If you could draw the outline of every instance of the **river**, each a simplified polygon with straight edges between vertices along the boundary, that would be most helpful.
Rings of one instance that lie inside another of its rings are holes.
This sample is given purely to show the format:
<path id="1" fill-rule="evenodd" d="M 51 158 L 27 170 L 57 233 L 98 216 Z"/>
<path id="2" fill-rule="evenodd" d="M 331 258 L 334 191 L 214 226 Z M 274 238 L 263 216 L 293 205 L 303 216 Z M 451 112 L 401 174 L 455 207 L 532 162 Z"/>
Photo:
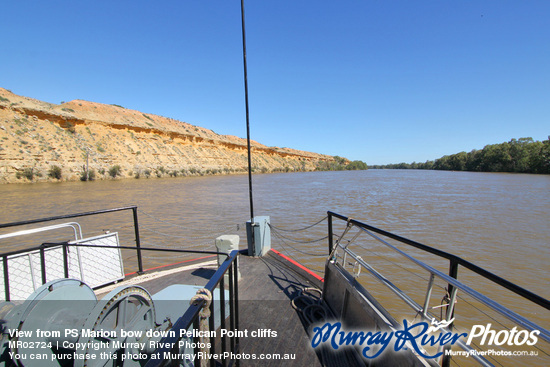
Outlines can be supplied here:
<path id="1" fill-rule="evenodd" d="M 328 209 L 411 239 L 455 254 L 546 298 L 550 298 L 548 267 L 550 260 L 550 176 L 536 175 L 408 170 L 370 170 L 360 171 L 289 173 L 253 175 L 255 215 L 270 215 L 273 227 L 284 229 L 299 229 L 323 219 Z M 140 229 L 143 246 L 161 246 L 214 250 L 213 240 L 218 234 L 235 233 L 240 234 L 245 247 L 246 237 L 243 224 L 249 217 L 247 175 L 222 176 L 48 183 L 0 186 L 2 205 L 0 223 L 131 205 L 139 206 Z M 291 255 L 314 270 L 323 271 L 323 258 L 304 254 L 327 254 L 327 241 L 303 243 L 326 235 L 326 221 L 302 233 L 274 231 L 273 248 L 290 251 Z M 108 223 L 93 220 L 84 225 L 84 232 L 100 230 L 120 231 L 123 244 L 132 245 L 131 213 L 114 214 Z M 458 279 L 464 279 L 484 290 L 501 293 L 498 289 L 487 286 L 475 276 L 460 269 Z M 547 324 L 547 315 L 529 305 L 520 305 L 519 309 Z M 153 266 L 168 259 L 146 255 L 145 266 Z M 448 263 L 434 260 L 438 268 L 447 273 Z M 5 242 L 3 250 L 15 249 L 20 244 Z M 423 295 L 427 285 L 421 282 L 417 286 Z M 500 301 L 508 302 L 509 296 L 503 291 Z M 388 269 L 399 274 L 391 262 Z M 405 271 L 399 278 L 410 278 Z M 392 255 L 388 255 L 392 262 L 397 259 Z M 424 261 L 430 258 L 418 254 Z M 299 242 L 287 240 L 295 237 Z"/>

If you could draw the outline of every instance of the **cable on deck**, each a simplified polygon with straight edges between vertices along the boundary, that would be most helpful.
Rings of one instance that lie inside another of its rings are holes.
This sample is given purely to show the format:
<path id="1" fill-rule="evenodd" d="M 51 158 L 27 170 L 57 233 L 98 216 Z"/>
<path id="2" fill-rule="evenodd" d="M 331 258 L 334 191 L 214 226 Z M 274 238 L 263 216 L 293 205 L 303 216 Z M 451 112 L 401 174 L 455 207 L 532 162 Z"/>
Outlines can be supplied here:
<path id="1" fill-rule="evenodd" d="M 298 295 L 291 300 L 291 305 L 298 313 L 303 322 L 309 336 L 311 336 L 312 332 L 314 326 L 324 323 L 335 318 L 330 309 L 324 303 L 322 297 L 322 291 L 314 287 L 306 287 L 299 290 Z M 317 347 L 315 350 L 318 355 L 321 365 L 329 367 L 360 366 L 365 365 L 360 361 L 352 348 L 344 348 L 337 351 L 325 344 Z"/>

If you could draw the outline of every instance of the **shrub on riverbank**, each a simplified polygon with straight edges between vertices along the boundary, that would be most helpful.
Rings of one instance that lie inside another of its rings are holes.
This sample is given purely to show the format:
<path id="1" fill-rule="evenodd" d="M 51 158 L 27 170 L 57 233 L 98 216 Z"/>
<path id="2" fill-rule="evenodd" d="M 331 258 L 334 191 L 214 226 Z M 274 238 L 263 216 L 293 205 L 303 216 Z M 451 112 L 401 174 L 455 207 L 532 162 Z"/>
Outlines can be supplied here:
<path id="1" fill-rule="evenodd" d="M 80 174 L 80 180 L 83 181 L 94 181 L 96 176 L 96 171 L 93 169 L 86 169 L 86 165 L 82 167 L 82 171 Z"/>
<path id="2" fill-rule="evenodd" d="M 25 178 L 29 180 L 29 181 L 33 181 L 35 174 L 34 169 L 32 168 L 26 168 L 21 172 L 17 172 L 16 174 L 16 178 L 18 179 Z"/>
<path id="3" fill-rule="evenodd" d="M 434 161 L 427 161 L 424 163 L 403 163 L 386 165 L 372 166 L 370 168 L 403 169 L 417 169 L 440 170 L 466 171 L 489 172 L 504 172 L 527 173 L 550 174 L 550 138 L 541 142 L 529 138 L 512 139 L 511 141 L 498 144 L 487 145 L 481 150 L 473 150 L 469 153 L 463 152 L 444 156 Z"/>
<path id="4" fill-rule="evenodd" d="M 54 166 L 51 166 L 49 171 L 48 174 L 49 177 L 59 180 L 61 180 L 62 176 L 62 168 L 56 165 L 52 165 Z"/>
<path id="5" fill-rule="evenodd" d="M 109 174 L 112 178 L 116 178 L 117 176 L 121 175 L 121 169 L 120 165 L 115 165 L 111 167 L 108 172 Z"/>
<path id="6" fill-rule="evenodd" d="M 367 164 L 363 161 L 357 160 L 350 162 L 346 159 L 338 156 L 334 156 L 334 161 L 321 161 L 317 164 L 316 171 L 330 171 L 353 170 L 367 170 L 368 168 Z"/>

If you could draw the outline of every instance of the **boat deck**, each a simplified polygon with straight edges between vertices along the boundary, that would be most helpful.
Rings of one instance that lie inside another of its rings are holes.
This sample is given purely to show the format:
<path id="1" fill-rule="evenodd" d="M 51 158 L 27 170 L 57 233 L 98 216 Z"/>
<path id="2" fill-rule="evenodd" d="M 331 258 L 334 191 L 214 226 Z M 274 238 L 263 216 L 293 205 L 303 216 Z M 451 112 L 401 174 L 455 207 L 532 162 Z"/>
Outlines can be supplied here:
<path id="1" fill-rule="evenodd" d="M 296 359 L 291 361 L 292 365 L 315 366 L 321 366 L 311 345 L 301 318 L 298 312 L 292 308 L 291 300 L 298 295 L 303 288 L 310 287 L 321 287 L 321 281 L 315 282 L 311 279 L 307 279 L 294 268 L 279 260 L 283 259 L 278 255 L 271 252 L 266 256 L 261 258 L 253 258 L 246 256 L 240 256 L 242 279 L 239 283 L 240 328 L 249 330 L 270 329 L 277 332 L 277 336 L 272 338 L 267 337 L 257 338 L 241 338 L 241 352 L 246 353 L 265 353 L 294 354 Z M 281 360 L 263 361 L 260 365 L 271 366 L 281 366 Z M 240 361 L 244 365 L 258 365 L 257 361 Z"/>
<path id="2" fill-rule="evenodd" d="M 292 366 L 321 366 L 318 356 L 312 348 L 301 314 L 292 307 L 291 300 L 298 295 L 303 288 L 310 287 L 322 288 L 322 281 L 273 250 L 263 257 L 256 258 L 243 255 L 239 256 L 241 278 L 239 282 L 239 330 L 248 330 L 248 337 L 240 337 L 240 353 L 280 355 L 282 359 L 285 354 L 294 355 L 295 359 L 287 360 Z M 216 256 L 204 258 L 199 262 L 187 262 L 174 267 L 156 269 L 156 271 L 127 278 L 124 282 L 101 289 L 97 293 L 99 298 L 123 283 L 142 286 L 152 295 L 172 284 L 183 284 L 203 286 L 214 273 L 217 266 Z M 240 359 L 241 366 L 280 366 L 283 360 L 274 359 L 261 361 Z M 275 331 L 277 337 L 252 337 L 250 333 L 259 329 Z"/>

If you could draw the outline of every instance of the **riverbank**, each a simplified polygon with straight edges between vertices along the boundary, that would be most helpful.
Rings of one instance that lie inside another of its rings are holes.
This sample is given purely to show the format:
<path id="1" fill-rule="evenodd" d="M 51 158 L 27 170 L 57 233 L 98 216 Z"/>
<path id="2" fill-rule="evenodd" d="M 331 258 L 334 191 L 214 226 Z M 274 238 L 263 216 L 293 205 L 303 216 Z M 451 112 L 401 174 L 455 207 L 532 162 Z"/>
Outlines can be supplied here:
<path id="1" fill-rule="evenodd" d="M 433 161 L 427 161 L 424 163 L 403 163 L 373 166 L 370 168 L 381 169 L 415 169 L 455 171 L 488 172 L 526 173 L 541 174 L 550 174 L 550 138 L 541 142 L 534 141 L 531 137 L 526 138 L 512 139 L 508 142 L 488 145 L 480 150 L 473 150 L 469 153 L 463 152 L 444 156 Z"/>
<path id="2" fill-rule="evenodd" d="M 173 119 L 128 109 L 118 105 L 110 105 L 80 100 L 53 104 L 14 94 L 0 87 L 0 183 L 11 183 L 55 181 L 73 181 L 95 179 L 158 177 L 243 173 L 247 171 L 247 144 L 245 139 L 216 133 L 211 130 Z M 328 166 L 335 162 L 337 157 L 287 148 L 271 147 L 252 141 L 252 167 L 255 172 L 280 172 L 313 171 L 323 165 Z"/>

